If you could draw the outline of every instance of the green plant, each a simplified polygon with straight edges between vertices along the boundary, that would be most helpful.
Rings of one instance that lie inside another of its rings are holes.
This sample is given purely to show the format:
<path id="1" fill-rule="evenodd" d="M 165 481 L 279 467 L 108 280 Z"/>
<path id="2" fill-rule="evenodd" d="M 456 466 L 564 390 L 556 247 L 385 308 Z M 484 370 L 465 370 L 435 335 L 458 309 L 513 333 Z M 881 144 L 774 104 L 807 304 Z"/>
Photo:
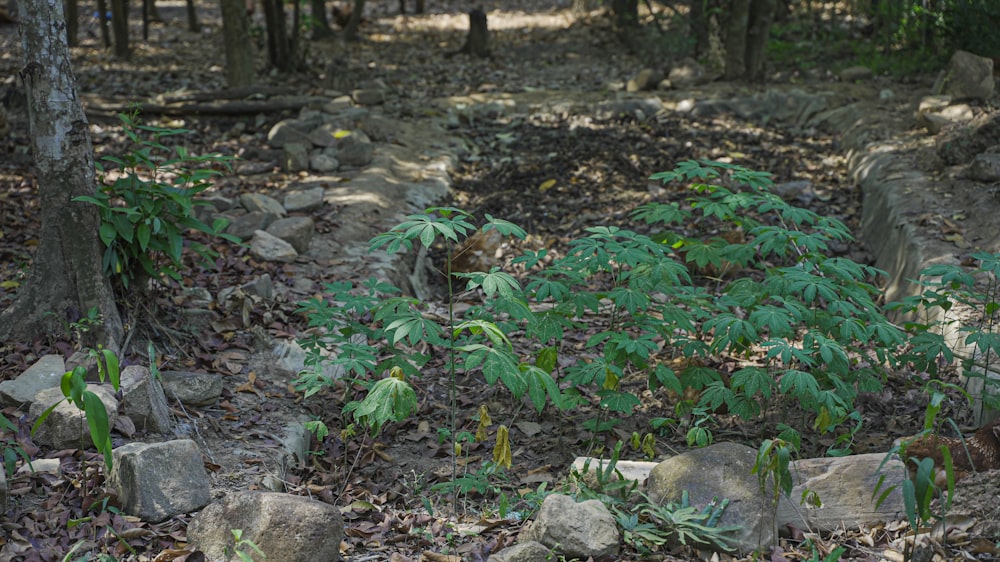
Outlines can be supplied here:
<path id="1" fill-rule="evenodd" d="M 263 551 L 251 540 L 243 538 L 243 531 L 240 529 L 231 529 L 234 543 L 232 547 L 232 553 L 236 555 L 241 562 L 255 562 L 251 552 L 256 553 L 262 560 L 267 558 Z"/>
<path id="2" fill-rule="evenodd" d="M 670 542 L 681 545 L 704 546 L 725 551 L 733 550 L 733 532 L 740 529 L 736 527 L 719 527 L 718 524 L 724 511 L 729 504 L 729 500 L 716 498 L 700 510 L 690 504 L 689 496 L 686 490 L 682 492 L 681 501 L 676 503 L 656 504 L 640 493 L 644 500 L 633 507 L 609 506 L 616 520 L 622 529 L 625 542 L 631 545 L 644 554 L 649 553 L 653 547 L 659 547 Z"/>
<path id="3" fill-rule="evenodd" d="M 3 466 L 8 482 L 12 477 L 16 469 L 16 464 L 19 457 L 33 470 L 31 466 L 31 459 L 17 440 L 18 426 L 5 416 L 0 414 L 0 451 L 2 451 L 2 458 Z"/>
<path id="4" fill-rule="evenodd" d="M 191 131 L 141 125 L 136 112 L 119 115 L 126 136 L 135 146 L 123 156 L 107 156 L 98 167 L 102 185 L 95 195 L 77 197 L 73 200 L 96 205 L 101 216 L 100 237 L 106 248 L 103 258 L 104 270 L 119 279 L 126 290 L 140 275 L 159 280 L 164 276 L 179 281 L 183 247 L 187 245 L 201 257 L 207 259 L 216 255 L 212 248 L 189 239 L 187 232 L 193 230 L 238 243 L 238 239 L 222 232 L 228 223 L 225 219 L 216 219 L 211 226 L 206 224 L 195 215 L 195 207 L 209 203 L 196 200 L 196 196 L 211 187 L 210 179 L 220 173 L 210 165 L 228 165 L 230 158 L 216 154 L 197 156 L 189 154 L 183 146 L 168 147 L 161 141 L 166 137 L 187 133 Z M 113 171 L 107 171 L 105 164 L 113 165 Z"/>
<path id="5" fill-rule="evenodd" d="M 42 412 L 30 431 L 34 434 L 56 407 L 64 401 L 69 401 L 84 413 L 92 441 L 95 447 L 104 457 L 106 467 L 112 467 L 112 445 L 110 437 L 110 425 L 107 411 L 103 402 L 99 396 L 88 389 L 86 380 L 87 368 L 81 365 L 63 375 L 60 382 L 60 387 L 65 399 L 57 402 Z M 89 351 L 89 355 L 96 360 L 100 382 L 103 383 L 107 378 L 116 392 L 120 387 L 120 374 L 117 356 L 111 350 L 101 348 Z"/>

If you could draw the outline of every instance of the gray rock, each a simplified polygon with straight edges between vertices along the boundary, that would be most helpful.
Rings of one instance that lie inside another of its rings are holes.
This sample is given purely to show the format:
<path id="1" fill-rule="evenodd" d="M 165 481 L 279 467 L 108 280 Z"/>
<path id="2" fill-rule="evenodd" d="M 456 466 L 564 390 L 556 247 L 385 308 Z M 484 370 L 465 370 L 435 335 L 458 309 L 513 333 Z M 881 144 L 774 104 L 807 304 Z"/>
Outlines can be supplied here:
<path id="1" fill-rule="evenodd" d="M 596 115 L 600 118 L 612 118 L 626 116 L 632 117 L 638 120 L 643 121 L 652 118 L 665 108 L 662 103 L 658 98 L 640 99 L 624 99 L 605 102 L 598 104 L 595 111 Z"/>
<path id="2" fill-rule="evenodd" d="M 955 52 L 949 62 L 943 92 L 952 96 L 956 99 L 966 99 L 987 100 L 992 97 L 995 87 L 995 80 L 993 76 L 994 64 L 992 59 L 975 55 L 968 52 L 959 50 Z"/>
<path id="3" fill-rule="evenodd" d="M 282 166 L 285 171 L 294 173 L 295 172 L 305 171 L 309 169 L 311 144 L 295 142 L 289 142 L 284 145 L 283 152 Z"/>
<path id="4" fill-rule="evenodd" d="M 264 261 L 272 261 L 288 263 L 292 262 L 298 257 L 298 253 L 292 245 L 285 241 L 265 231 L 259 230 L 255 232 L 250 244 L 250 253 L 255 257 Z"/>
<path id="5" fill-rule="evenodd" d="M 276 199 L 262 194 L 254 193 L 245 193 L 240 196 L 240 202 L 242 206 L 250 212 L 264 212 L 278 218 L 285 216 L 285 211 L 281 204 Z"/>
<path id="6" fill-rule="evenodd" d="M 675 89 L 684 89 L 704 83 L 707 79 L 707 73 L 704 67 L 692 59 L 684 59 L 681 63 L 671 69 L 667 77 Z"/>
<path id="7" fill-rule="evenodd" d="M 865 66 L 853 66 L 841 70 L 839 74 L 840 79 L 845 82 L 869 81 L 873 76 L 873 71 L 869 68 Z"/>
<path id="8" fill-rule="evenodd" d="M 350 167 L 359 168 L 366 166 L 373 160 L 374 154 L 374 146 L 368 142 L 353 142 L 349 143 L 345 143 L 337 148 L 337 158 L 342 165 Z"/>
<path id="9" fill-rule="evenodd" d="M 386 93 L 384 90 L 376 89 L 356 89 L 351 94 L 353 101 L 361 105 L 379 105 L 384 103 L 386 99 Z"/>
<path id="10" fill-rule="evenodd" d="M 209 306 L 214 300 L 211 294 L 206 288 L 200 287 L 186 287 L 181 289 L 181 296 L 185 304 L 197 307 L 202 307 Z"/>
<path id="11" fill-rule="evenodd" d="M 184 330 L 190 334 L 197 335 L 207 329 L 215 318 L 215 314 L 212 310 L 204 308 L 182 308 L 178 312 Z"/>
<path id="12" fill-rule="evenodd" d="M 340 166 L 340 162 L 335 157 L 319 152 L 314 152 L 309 158 L 308 168 L 314 172 L 323 173 L 335 172 Z"/>
<path id="13" fill-rule="evenodd" d="M 504 549 L 488 558 L 486 562 L 549 562 L 554 559 L 552 556 L 553 550 L 540 543 L 533 541 L 525 541 Z"/>
<path id="14" fill-rule="evenodd" d="M 14 406 L 18 407 L 29 405 L 34 400 L 37 393 L 42 390 L 59 386 L 62 376 L 68 371 L 61 355 L 50 354 L 41 357 L 30 367 L 15 379 L 0 382 L 0 403 L 3 407 Z"/>
<path id="15" fill-rule="evenodd" d="M 274 148 L 282 148 L 289 143 L 309 143 L 308 128 L 304 128 L 302 123 L 292 120 L 284 120 L 274 125 L 269 131 L 267 137 L 268 144 Z"/>
<path id="16" fill-rule="evenodd" d="M 521 534 L 518 542 L 533 541 L 551 548 L 561 556 L 568 558 L 592 559 L 604 559 L 616 556 L 620 548 L 620 536 L 615 520 L 605 505 L 598 500 L 592 500 L 576 503 L 571 497 L 560 494 L 550 494 L 545 499 L 533 523 L 527 531 Z"/>
<path id="17" fill-rule="evenodd" d="M 309 189 L 289 192 L 284 198 L 283 205 L 286 211 L 291 212 L 307 212 L 315 210 L 322 206 L 325 194 L 325 190 L 322 186 Z"/>
<path id="18" fill-rule="evenodd" d="M 163 390 L 158 381 L 153 380 L 147 367 L 136 365 L 131 365 L 122 370 L 120 376 L 120 385 L 122 392 L 122 403 L 123 411 L 133 422 L 137 428 L 162 433 L 168 432 L 171 428 L 169 408 Z"/>
<path id="19" fill-rule="evenodd" d="M 223 389 L 223 381 L 221 376 L 217 374 L 180 371 L 161 371 L 161 384 L 165 394 L 168 398 L 177 400 L 187 406 L 200 407 L 209 406 L 217 402 Z"/>
<path id="20" fill-rule="evenodd" d="M 758 453 L 755 449 L 735 443 L 721 443 L 700 449 L 696 449 L 663 461 L 653 468 L 646 482 L 647 492 L 651 500 L 658 503 L 680 502 L 683 491 L 688 491 L 691 505 L 698 507 L 708 506 L 714 499 L 728 498 L 730 503 L 719 522 L 720 527 L 734 526 L 739 529 L 734 536 L 736 549 L 747 552 L 766 548 L 774 543 L 777 537 L 776 508 L 773 486 L 762 492 L 757 475 L 751 473 Z"/>
<path id="21" fill-rule="evenodd" d="M 975 156 L 968 170 L 968 176 L 975 181 L 984 182 L 995 182 L 1000 181 L 1000 154 L 994 153 L 983 153 Z"/>
<path id="22" fill-rule="evenodd" d="M 337 97 L 326 103 L 322 106 L 322 111 L 329 114 L 335 115 L 343 111 L 352 107 L 352 101 L 350 97 L 345 95 Z"/>
<path id="23" fill-rule="evenodd" d="M 209 204 L 209 207 L 219 212 L 224 212 L 233 208 L 235 202 L 231 199 L 220 195 L 212 195 L 202 199 L 202 201 Z"/>
<path id="24" fill-rule="evenodd" d="M 331 562 L 339 560 L 340 544 L 344 533 L 343 522 L 337 507 L 304 497 L 272 492 L 236 492 L 228 494 L 222 501 L 212 503 L 198 514 L 190 523 L 187 530 L 187 539 L 204 553 L 209 560 L 237 561 L 232 551 L 233 540 L 232 529 L 242 529 L 242 539 L 253 542 L 264 554 L 268 562 Z"/>
<path id="25" fill-rule="evenodd" d="M 113 464 L 109 477 L 109 484 L 117 491 L 124 511 L 148 522 L 159 522 L 174 516 L 196 511 L 211 502 L 210 479 L 205 470 L 201 452 L 193 440 L 185 439 L 158 443 L 130 443 L 113 450 Z"/>
<path id="26" fill-rule="evenodd" d="M 305 253 L 308 249 L 314 233 L 315 227 L 313 220 L 308 217 L 288 217 L 290 218 L 281 219 L 271 224 L 266 231 L 267 232 L 287 242 L 300 254 Z"/>
<path id="27" fill-rule="evenodd" d="M 320 147 L 327 147 L 335 145 L 339 136 L 344 135 L 344 130 L 332 123 L 324 123 L 309 133 L 309 138 L 313 145 Z"/>
<path id="28" fill-rule="evenodd" d="M 638 72 L 635 77 L 628 81 L 626 88 L 627 92 L 636 92 L 650 90 L 656 88 L 660 81 L 664 79 L 663 73 L 657 70 L 649 68 L 645 68 Z"/>
<path id="29" fill-rule="evenodd" d="M 979 116 L 967 124 L 949 128 L 941 132 L 935 141 L 935 147 L 940 157 L 949 165 L 965 164 L 971 162 L 976 154 L 984 152 L 987 148 L 1000 144 L 1000 113 L 992 113 Z"/>
<path id="30" fill-rule="evenodd" d="M 250 238 L 256 230 L 263 230 L 279 217 L 271 213 L 259 211 L 252 211 L 239 215 L 229 217 L 230 223 L 226 229 L 226 233 L 237 237 L 243 240 Z"/>
<path id="31" fill-rule="evenodd" d="M 37 393 L 29 409 L 29 419 L 36 420 L 45 411 L 54 404 L 59 403 L 37 430 L 33 437 L 38 444 L 57 449 L 86 449 L 92 447 L 93 443 L 84 412 L 66 399 L 59 387 L 45 389 Z M 111 387 L 107 385 L 88 384 L 87 389 L 99 397 L 105 407 L 109 422 L 109 427 L 113 427 L 118 415 L 118 402 Z"/>
<path id="32" fill-rule="evenodd" d="M 264 273 L 255 279 L 240 286 L 240 287 L 246 294 L 257 296 L 265 300 L 270 301 L 274 295 L 274 288 L 272 280 L 268 273 Z"/>

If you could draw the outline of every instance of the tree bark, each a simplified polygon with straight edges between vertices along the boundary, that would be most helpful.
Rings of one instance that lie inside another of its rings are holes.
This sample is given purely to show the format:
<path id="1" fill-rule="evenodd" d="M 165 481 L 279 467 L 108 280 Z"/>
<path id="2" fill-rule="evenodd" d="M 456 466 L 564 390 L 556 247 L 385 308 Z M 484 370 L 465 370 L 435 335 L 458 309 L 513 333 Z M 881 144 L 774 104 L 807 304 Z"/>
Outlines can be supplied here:
<path id="1" fill-rule="evenodd" d="M 71 47 L 78 45 L 78 21 L 79 17 L 78 0 L 64 0 L 64 6 L 66 21 L 66 32 L 68 45 Z"/>
<path id="2" fill-rule="evenodd" d="M 692 35 L 695 40 L 695 56 L 698 57 L 704 56 L 709 50 L 709 34 L 708 19 L 706 11 L 706 6 L 707 0 L 691 0 L 689 21 Z"/>
<path id="3" fill-rule="evenodd" d="M 194 4 L 194 0 L 186 0 L 186 11 L 189 31 L 196 33 L 200 31 L 200 24 L 197 16 L 197 12 Z"/>
<path id="4" fill-rule="evenodd" d="M 98 235 L 100 220 L 97 208 L 90 204 L 71 201 L 76 196 L 95 194 L 96 186 L 93 152 L 87 121 L 77 95 L 65 33 L 65 22 L 61 0 L 18 0 L 25 68 L 19 73 L 27 89 L 30 136 L 32 140 L 41 207 L 40 243 L 34 257 L 30 278 L 20 290 L 14 303 L 0 314 L 0 339 L 33 337 L 48 332 L 61 321 L 74 321 L 96 306 L 104 321 L 96 334 L 98 342 L 117 352 L 123 339 L 123 328 L 110 283 L 103 270 L 101 244 Z"/>
<path id="5" fill-rule="evenodd" d="M 244 0 L 220 0 L 220 5 L 223 23 L 223 31 L 226 62 L 225 67 L 227 86 L 231 88 L 246 87 L 254 83 L 255 76 L 254 59 L 249 32 L 248 19 L 246 12 Z"/>
<path id="6" fill-rule="evenodd" d="M 725 68 L 724 77 L 727 81 L 744 77 L 746 70 L 746 53 L 750 0 L 730 0 L 730 10 L 726 15 L 727 19 L 724 36 L 725 48 Z"/>
<path id="7" fill-rule="evenodd" d="M 617 25 L 622 29 L 631 29 L 637 27 L 639 22 L 638 11 L 638 0 L 613 0 L 612 5 Z"/>
<path id="8" fill-rule="evenodd" d="M 473 55 L 481 58 L 485 58 L 489 56 L 489 41 L 487 15 L 482 9 L 475 9 L 469 12 L 469 31 L 465 44 L 459 52 Z"/>
<path id="9" fill-rule="evenodd" d="M 128 4 L 127 0 L 111 0 L 111 8 L 112 14 L 111 18 L 114 49 L 115 56 L 122 59 L 127 59 L 130 55 L 130 51 L 128 33 Z"/>
<path id="10" fill-rule="evenodd" d="M 107 0 L 97 0 L 99 26 L 103 46 L 106 48 L 110 47 L 112 43 L 109 28 L 109 24 Z"/>
<path id="11" fill-rule="evenodd" d="M 330 26 L 329 19 L 326 12 L 326 4 L 325 0 L 310 0 L 312 21 L 311 23 L 312 29 L 312 39 L 322 39 L 333 35 L 333 31 Z"/>
<path id="12" fill-rule="evenodd" d="M 365 0 L 354 0 L 354 3 L 350 18 L 347 23 L 344 29 L 344 37 L 349 41 L 354 41 L 358 39 L 358 31 L 364 10 Z"/>
<path id="13" fill-rule="evenodd" d="M 765 51 L 771 28 L 777 8 L 776 0 L 752 0 L 750 8 L 749 21 L 746 43 L 746 78 L 751 81 L 762 81 L 765 77 Z"/>

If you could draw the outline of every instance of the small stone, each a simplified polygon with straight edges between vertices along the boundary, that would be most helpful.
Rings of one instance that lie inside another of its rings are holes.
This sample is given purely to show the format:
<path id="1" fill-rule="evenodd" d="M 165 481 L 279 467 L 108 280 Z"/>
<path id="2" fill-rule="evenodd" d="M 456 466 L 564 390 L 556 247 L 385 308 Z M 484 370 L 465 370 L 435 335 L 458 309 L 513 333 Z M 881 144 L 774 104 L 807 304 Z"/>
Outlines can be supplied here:
<path id="1" fill-rule="evenodd" d="M 248 294 L 260 297 L 265 300 L 269 301 L 273 298 L 274 288 L 272 280 L 269 274 L 265 273 L 255 279 L 240 286 L 243 291 Z M 297 280 L 302 278 L 295 278 Z"/>
<path id="2" fill-rule="evenodd" d="M 968 52 L 959 50 L 955 52 L 949 62 L 944 88 L 944 93 L 950 94 L 954 99 L 964 99 L 987 100 L 991 98 L 995 89 L 995 80 L 993 75 L 994 67 L 993 59 L 976 55 Z"/>
<path id="3" fill-rule="evenodd" d="M 305 143 L 309 142 L 307 131 L 301 129 L 301 124 L 293 120 L 284 120 L 274 125 L 268 133 L 267 138 L 268 144 L 274 148 L 283 148 L 289 142 Z"/>
<path id="4" fill-rule="evenodd" d="M 992 153 L 983 153 L 975 156 L 969 168 L 968 174 L 971 179 L 981 182 L 995 182 L 1000 181 L 1000 154 Z"/>
<path id="5" fill-rule="evenodd" d="M 159 522 L 174 516 L 198 510 L 211 502 L 210 481 L 204 467 L 201 452 L 193 441 L 185 439 L 158 443 L 130 443 L 113 450 L 114 461 L 108 480 L 110 486 L 116 490 L 124 512 L 150 522 Z"/>
<path id="6" fill-rule="evenodd" d="M 161 371 L 161 384 L 167 397 L 178 401 L 187 406 L 198 407 L 209 406 L 217 402 L 221 394 L 223 387 L 222 377 L 218 374 L 181 371 Z"/>
<path id="7" fill-rule="evenodd" d="M 293 261 L 298 257 L 298 253 L 291 244 L 265 231 L 259 230 L 254 233 L 253 238 L 251 242 L 250 253 L 255 257 L 264 261 L 272 261 L 288 263 Z"/>
<path id="8" fill-rule="evenodd" d="M 291 217 L 278 220 L 268 227 L 267 232 L 289 243 L 297 252 L 301 254 L 307 251 L 314 232 L 314 223 L 312 219 L 307 217 Z"/>
<path id="9" fill-rule="evenodd" d="M 361 105 L 379 105 L 384 103 L 386 98 L 385 91 L 376 89 L 359 89 L 352 92 L 352 97 L 355 102 Z"/>
<path id="10" fill-rule="evenodd" d="M 51 354 L 42 357 L 15 379 L 0 382 L 0 402 L 4 406 L 15 406 L 19 407 L 30 404 L 34 400 L 37 393 L 42 390 L 59 386 L 63 375 L 67 372 L 67 368 L 61 355 Z"/>
<path id="11" fill-rule="evenodd" d="M 326 190 L 322 187 L 316 187 L 310 189 L 290 192 L 285 196 L 283 204 L 286 211 L 291 212 L 307 212 L 315 210 L 322 206 Z"/>
<path id="12" fill-rule="evenodd" d="M 309 169 L 315 172 L 322 173 L 334 172 L 339 168 L 340 164 L 336 158 L 320 152 L 316 152 L 310 156 L 309 163 Z"/>
<path id="13" fill-rule="evenodd" d="M 865 81 L 871 79 L 874 75 L 872 70 L 870 68 L 863 66 L 853 66 L 843 69 L 839 74 L 840 79 L 845 82 L 852 82 Z"/>
<path id="14" fill-rule="evenodd" d="M 215 313 L 211 310 L 202 308 L 183 308 L 179 310 L 179 315 L 182 322 L 182 326 L 185 331 L 193 335 L 197 335 L 201 333 L 209 327 L 214 318 Z"/>
<path id="15" fill-rule="evenodd" d="M 285 171 L 293 173 L 308 170 L 310 161 L 309 157 L 311 146 L 311 142 L 310 144 L 295 142 L 291 142 L 284 145 L 283 150 L 283 155 L 282 166 Z"/>
<path id="16" fill-rule="evenodd" d="M 363 167 L 369 164 L 374 158 L 374 147 L 371 143 L 363 142 L 358 142 L 345 145 L 337 150 L 337 157 L 342 165 L 357 168 Z"/>
<path id="17" fill-rule="evenodd" d="M 34 440 L 39 444 L 56 449 L 74 449 L 92 447 L 93 443 L 84 412 L 76 407 L 73 403 L 66 400 L 60 388 L 56 387 L 40 391 L 29 409 L 29 419 L 35 420 L 52 405 L 59 403 L 33 435 Z M 115 397 L 113 389 L 108 385 L 87 384 L 87 389 L 97 395 L 104 405 L 109 421 L 109 426 L 113 427 L 118 415 L 118 402 Z"/>
<path id="18" fill-rule="evenodd" d="M 268 196 L 256 193 L 245 193 L 240 196 L 240 204 L 250 212 L 255 212 L 255 211 L 268 213 L 276 217 L 285 217 L 285 212 L 284 207 L 276 200 Z"/>
<path id="19" fill-rule="evenodd" d="M 322 106 L 322 110 L 326 113 L 334 115 L 352 107 L 352 99 L 348 96 L 341 96 L 333 99 Z"/>
<path id="20" fill-rule="evenodd" d="M 243 240 L 250 238 L 256 230 L 264 230 L 278 217 L 273 214 L 266 212 L 254 211 L 240 215 L 229 217 L 230 222 L 225 231 L 227 233 Z"/>

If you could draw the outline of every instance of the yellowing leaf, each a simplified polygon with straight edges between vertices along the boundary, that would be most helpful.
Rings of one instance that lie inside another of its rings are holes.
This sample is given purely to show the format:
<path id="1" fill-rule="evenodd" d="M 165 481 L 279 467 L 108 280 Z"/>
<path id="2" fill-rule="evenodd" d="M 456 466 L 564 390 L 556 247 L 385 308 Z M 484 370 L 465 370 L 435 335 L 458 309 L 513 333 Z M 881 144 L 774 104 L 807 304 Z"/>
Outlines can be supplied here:
<path id="1" fill-rule="evenodd" d="M 619 383 L 619 377 L 613 372 L 609 368 L 606 371 L 606 377 L 602 386 L 604 390 L 609 390 L 613 391 L 618 389 Z"/>
<path id="2" fill-rule="evenodd" d="M 351 135 L 351 131 L 347 130 L 338 130 L 334 132 L 333 137 L 336 139 L 341 139 Z"/>
<path id="3" fill-rule="evenodd" d="M 543 192 L 555 186 L 558 181 L 554 179 L 550 179 L 543 182 L 539 185 L 538 190 Z"/>
<path id="4" fill-rule="evenodd" d="M 503 468 L 510 469 L 512 465 L 512 456 L 508 429 L 506 425 L 500 425 L 497 431 L 497 441 L 493 451 L 493 462 Z"/>
<path id="5" fill-rule="evenodd" d="M 405 381 L 405 375 L 401 367 L 397 366 L 393 366 L 390 370 L 389 376 L 396 379 L 400 381 Z"/>
<path id="6" fill-rule="evenodd" d="M 0 288 L 7 289 L 15 289 L 19 287 L 19 282 L 15 281 L 8 280 L 6 281 L 0 282 Z"/>
<path id="7" fill-rule="evenodd" d="M 493 423 L 488 413 L 488 409 L 486 405 L 481 405 L 479 409 L 479 423 L 475 435 L 475 442 L 481 442 L 486 440 L 488 436 L 487 429 Z"/>

